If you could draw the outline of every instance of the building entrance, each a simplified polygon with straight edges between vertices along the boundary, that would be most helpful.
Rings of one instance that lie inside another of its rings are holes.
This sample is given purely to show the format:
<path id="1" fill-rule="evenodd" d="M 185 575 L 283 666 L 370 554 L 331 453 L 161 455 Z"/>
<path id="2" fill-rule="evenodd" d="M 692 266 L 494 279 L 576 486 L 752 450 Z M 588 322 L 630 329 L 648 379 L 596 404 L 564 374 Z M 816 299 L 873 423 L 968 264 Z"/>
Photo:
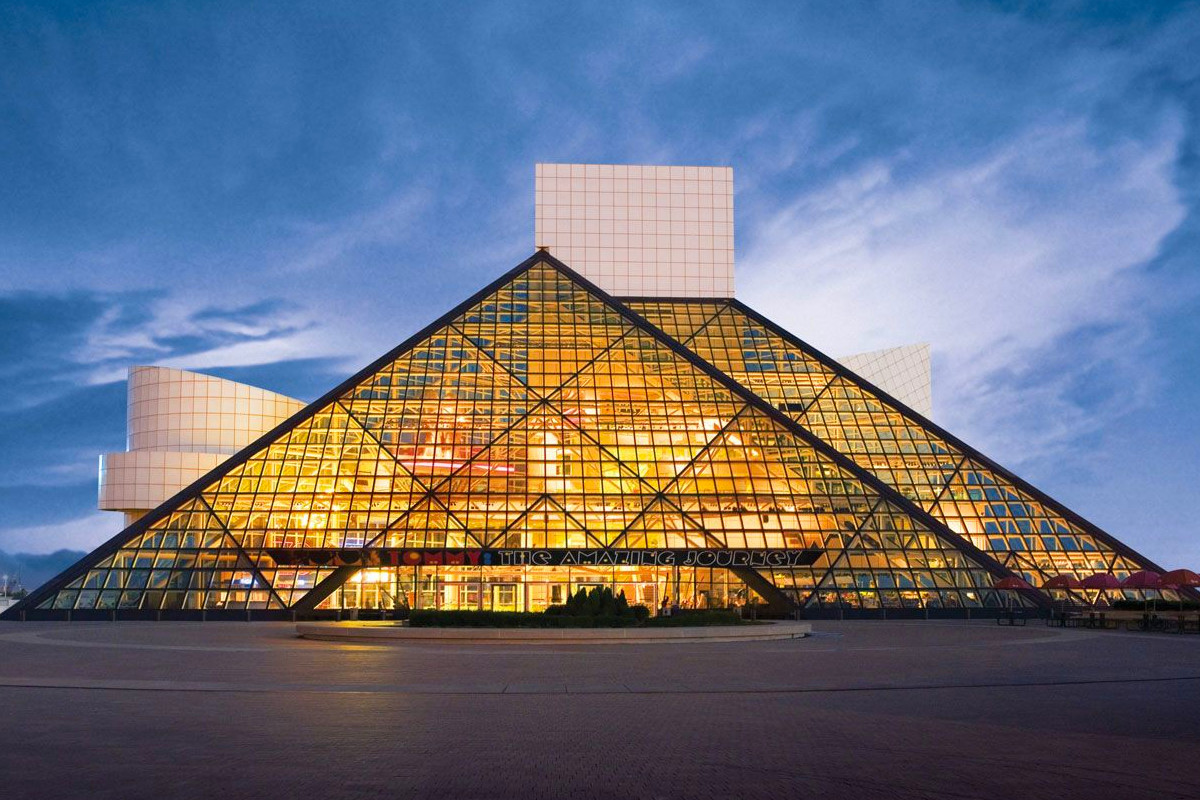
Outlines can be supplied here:
<path id="1" fill-rule="evenodd" d="M 524 604 L 518 602 L 518 583 L 501 583 L 491 585 L 491 610 L 512 612 L 521 611 Z"/>
<path id="2" fill-rule="evenodd" d="M 397 608 L 534 612 L 565 603 L 568 597 L 582 589 L 605 587 L 617 594 L 624 593 L 630 605 L 642 604 L 655 611 L 664 601 L 686 608 L 723 608 L 743 605 L 755 596 L 741 580 L 723 568 L 626 567 L 622 566 L 499 567 L 419 566 L 362 569 L 317 607 L 324 609 L 364 609 L 393 610 Z"/>

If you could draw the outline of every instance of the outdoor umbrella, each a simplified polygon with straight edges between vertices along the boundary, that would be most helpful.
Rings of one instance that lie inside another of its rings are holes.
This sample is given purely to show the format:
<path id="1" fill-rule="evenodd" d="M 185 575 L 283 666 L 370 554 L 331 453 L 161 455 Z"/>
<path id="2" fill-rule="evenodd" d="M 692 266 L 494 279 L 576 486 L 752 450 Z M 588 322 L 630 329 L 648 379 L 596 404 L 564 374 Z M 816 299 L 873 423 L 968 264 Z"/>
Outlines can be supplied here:
<path id="1" fill-rule="evenodd" d="M 1054 589 L 1071 590 L 1084 588 L 1083 582 L 1071 575 L 1057 575 L 1047 580 L 1043 585 L 1044 589 Z"/>
<path id="2" fill-rule="evenodd" d="M 1164 573 L 1161 577 L 1161 588 L 1170 588 L 1178 590 L 1185 588 L 1200 587 L 1200 574 L 1188 569 L 1176 569 Z M 1179 592 L 1179 607 L 1182 614 L 1184 601 L 1183 593 Z"/>
<path id="3" fill-rule="evenodd" d="M 1161 578 L 1158 573 L 1150 571 L 1138 571 L 1131 574 L 1121 581 L 1122 588 L 1147 590 L 1145 589 L 1160 589 L 1162 585 Z M 1156 610 L 1156 598 L 1150 599 L 1150 609 L 1152 613 Z"/>
<path id="4" fill-rule="evenodd" d="M 1188 569 L 1175 569 L 1161 575 L 1161 583 L 1168 584 L 1178 587 L 1200 587 L 1200 574 Z"/>
<path id="5" fill-rule="evenodd" d="M 1033 587 L 1026 581 L 1019 577 L 1007 577 L 995 581 L 993 585 L 995 589 L 1032 589 Z"/>
<path id="6" fill-rule="evenodd" d="M 1136 589 L 1158 589 L 1161 585 L 1161 576 L 1157 573 L 1150 571 L 1138 571 L 1131 574 L 1126 578 L 1120 582 L 1121 588 Z"/>
<path id="7" fill-rule="evenodd" d="M 1082 586 L 1087 589 L 1092 589 L 1101 590 L 1097 597 L 1097 602 L 1101 599 L 1105 590 L 1121 589 L 1121 583 L 1116 577 L 1109 573 L 1098 573 L 1082 579 Z"/>
<path id="8" fill-rule="evenodd" d="M 1109 573 L 1098 573 L 1082 579 L 1081 583 L 1084 588 L 1105 590 L 1110 589 L 1120 589 L 1122 586 L 1121 581 Z"/>
<path id="9" fill-rule="evenodd" d="M 1010 576 L 998 580 L 993 583 L 994 588 L 998 589 L 1013 590 L 1032 589 L 1033 587 L 1026 581 L 1020 577 Z M 1006 595 L 1006 600 L 1010 608 L 1012 599 L 1011 595 Z"/>
<path id="10" fill-rule="evenodd" d="M 1043 583 L 1043 589 L 1052 590 L 1063 590 L 1066 594 L 1066 599 L 1064 603 L 1069 602 L 1071 590 L 1083 590 L 1083 585 L 1081 581 L 1073 576 L 1060 574 L 1050 578 Z"/>

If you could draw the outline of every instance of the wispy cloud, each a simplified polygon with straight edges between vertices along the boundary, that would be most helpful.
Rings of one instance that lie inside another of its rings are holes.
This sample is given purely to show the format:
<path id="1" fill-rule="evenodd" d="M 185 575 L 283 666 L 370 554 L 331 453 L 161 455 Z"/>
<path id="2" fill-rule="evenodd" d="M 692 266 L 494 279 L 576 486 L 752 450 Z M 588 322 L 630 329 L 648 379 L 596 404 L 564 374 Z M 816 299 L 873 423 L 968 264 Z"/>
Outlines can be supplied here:
<path id="1" fill-rule="evenodd" d="M 225 371 L 305 359 L 306 368 L 321 372 L 322 361 L 347 357 L 346 341 L 324 335 L 310 316 L 287 303 L 274 300 L 230 308 L 211 305 L 206 299 L 132 290 L 128 292 L 19 293 L 0 296 L 0 448 L 13 455 L 0 468 L 3 485 L 61 485 L 94 476 L 96 455 L 124 439 L 123 382 L 132 364 L 158 364 L 184 368 Z"/>
<path id="2" fill-rule="evenodd" d="M 310 329 L 273 336 L 259 340 L 243 341 L 194 353 L 184 354 L 156 360 L 155 365 L 197 370 L 220 368 L 232 368 L 272 364 L 302 359 L 339 359 L 354 364 L 338 341 L 331 341 L 326 331 L 319 329 Z"/>
<path id="3" fill-rule="evenodd" d="M 64 390 L 79 384 L 94 385 L 122 380 L 130 364 L 168 364 L 174 366 L 240 366 L 295 358 L 299 339 L 310 345 L 310 357 L 331 355 L 329 346 L 322 346 L 320 336 L 307 335 L 315 323 L 311 317 L 286 302 L 268 301 L 245 307 L 224 308 L 211 305 L 206 298 L 181 297 L 161 292 L 141 292 L 80 294 L 65 296 L 41 294 L 0 297 L 0 305 L 15 309 L 34 307 L 45 315 L 43 323 L 54 328 L 51 338 L 36 353 L 37 365 L 32 354 L 11 353 L 6 366 L 16 374 L 40 368 L 53 370 Z M 18 399 L 18 403 L 38 400 L 49 387 L 43 383 L 42 393 Z M 89 314 L 79 315 L 80 308 L 88 309 Z"/>
<path id="4" fill-rule="evenodd" d="M 1159 288 L 1143 267 L 1186 213 L 1171 175 L 1183 132 L 1177 118 L 1168 114 L 1147 139 L 1104 145 L 1092 138 L 1083 120 L 1051 127 L 1035 126 L 985 152 L 975 161 L 913 175 L 881 158 L 812 191 L 752 229 L 753 246 L 741 260 L 740 291 L 755 306 L 830 352 L 848 352 L 919 340 L 934 343 L 939 404 L 952 428 L 1015 461 L 1032 461 L 1055 453 L 1117 414 L 1137 407 L 1155 377 L 1142 366 L 1145 331 Z"/>
<path id="5" fill-rule="evenodd" d="M 292 235 L 285 248 L 276 258 L 279 270 L 283 272 L 305 272 L 320 269 L 337 269 L 354 260 L 364 248 L 402 245 L 406 240 L 420 236 L 434 201 L 433 193 L 425 186 L 413 186 L 395 193 L 378 203 L 355 211 L 343 218 L 315 223 L 291 225 Z"/>
<path id="6" fill-rule="evenodd" d="M 124 527 L 122 514 L 98 511 L 69 520 L 50 524 L 10 528 L 0 531 L 0 550 L 11 552 L 46 553 L 61 549 L 89 551 L 118 532 Z"/>
<path id="7" fill-rule="evenodd" d="M 148 305 L 137 325 L 121 321 L 122 309 L 118 306 L 111 307 L 85 334 L 83 341 L 69 355 L 85 372 L 83 379 L 91 385 L 123 380 L 127 366 L 136 363 L 195 369 L 266 364 L 300 358 L 319 358 L 346 355 L 337 340 L 321 335 L 317 328 L 319 323 L 310 313 L 283 302 L 260 302 L 248 308 L 224 309 L 207 305 L 204 300 L 166 296 Z"/>

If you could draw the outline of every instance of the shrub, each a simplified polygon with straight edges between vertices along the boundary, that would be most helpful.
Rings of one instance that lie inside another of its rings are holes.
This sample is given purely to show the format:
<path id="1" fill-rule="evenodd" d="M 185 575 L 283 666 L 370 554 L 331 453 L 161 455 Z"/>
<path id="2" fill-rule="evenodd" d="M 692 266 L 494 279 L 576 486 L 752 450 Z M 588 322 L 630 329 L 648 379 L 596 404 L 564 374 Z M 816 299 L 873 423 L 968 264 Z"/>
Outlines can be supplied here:
<path id="1" fill-rule="evenodd" d="M 648 627 L 673 627 L 723 625 L 738 625 L 743 624 L 743 620 L 737 612 L 729 610 L 704 610 L 700 611 L 691 611 L 647 619 L 642 624 Z"/>
<path id="2" fill-rule="evenodd" d="M 590 616 L 637 616 L 631 609 L 623 590 L 619 595 L 615 595 L 609 587 L 594 587 L 590 592 L 581 587 L 563 606 L 550 606 L 545 613 L 549 615 Z"/>
<path id="3" fill-rule="evenodd" d="M 418 627 L 561 628 L 628 627 L 639 624 L 634 615 L 583 615 L 547 614 L 526 612 L 461 611 L 422 609 L 412 611 L 409 618 L 410 627 Z"/>
<path id="4" fill-rule="evenodd" d="M 630 605 L 623 592 L 616 595 L 607 587 L 597 587 L 589 591 L 581 589 L 564 604 L 547 607 L 544 613 L 464 610 L 412 609 L 408 616 L 410 627 L 480 627 L 579 628 L 651 626 L 660 627 L 722 625 L 740 624 L 742 620 L 736 612 L 727 610 L 708 610 L 682 611 L 668 617 L 650 618 L 650 609 L 643 605 Z"/>

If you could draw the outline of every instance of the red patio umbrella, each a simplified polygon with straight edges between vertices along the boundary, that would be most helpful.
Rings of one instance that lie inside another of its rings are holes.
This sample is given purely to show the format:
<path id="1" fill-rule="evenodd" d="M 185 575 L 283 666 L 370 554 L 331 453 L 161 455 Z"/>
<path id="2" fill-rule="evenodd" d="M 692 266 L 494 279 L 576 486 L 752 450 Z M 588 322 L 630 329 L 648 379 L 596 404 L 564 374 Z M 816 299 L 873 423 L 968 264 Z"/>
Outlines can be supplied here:
<path id="1" fill-rule="evenodd" d="M 1091 589 L 1100 590 L 1095 603 L 1092 605 L 1099 605 L 1104 598 L 1104 591 L 1109 590 L 1121 589 L 1121 583 L 1116 577 L 1109 573 L 1097 573 L 1082 579 L 1082 586 L 1087 589 Z"/>
<path id="2" fill-rule="evenodd" d="M 1056 575 L 1043 583 L 1043 588 L 1048 589 L 1053 589 L 1072 590 L 1085 588 L 1083 582 L 1071 575 Z"/>
<path id="3" fill-rule="evenodd" d="M 1043 583 L 1043 589 L 1050 590 L 1061 590 L 1067 593 L 1068 601 L 1070 596 L 1069 593 L 1074 590 L 1083 590 L 1083 583 L 1072 575 L 1061 574 L 1050 578 Z"/>
<path id="4" fill-rule="evenodd" d="M 1121 581 L 1109 573 L 1098 573 L 1082 579 L 1081 583 L 1084 588 L 1105 590 L 1122 588 Z"/>
<path id="5" fill-rule="evenodd" d="M 1011 590 L 1030 589 L 1034 588 L 1026 581 L 1019 577 L 1012 576 L 1000 579 L 994 582 L 993 586 L 997 589 L 1009 589 Z"/>
<path id="6" fill-rule="evenodd" d="M 1021 578 L 1016 576 L 1010 576 L 994 581 L 993 585 L 995 589 L 1012 590 L 1024 590 L 1033 588 L 1028 582 Z M 1012 599 L 1011 595 L 1005 595 L 1009 609 L 1011 606 Z"/>
<path id="7" fill-rule="evenodd" d="M 1176 587 L 1200 587 L 1200 574 L 1188 569 L 1175 569 L 1167 572 L 1161 575 L 1160 580 L 1163 585 L 1170 585 Z"/>
<path id="8" fill-rule="evenodd" d="M 1157 573 L 1150 571 L 1138 571 L 1131 574 L 1126 578 L 1120 582 L 1121 588 L 1136 589 L 1159 589 L 1161 586 L 1161 576 Z"/>
<path id="9" fill-rule="evenodd" d="M 1161 577 L 1161 588 L 1167 588 L 1176 589 L 1200 587 L 1200 574 L 1188 569 L 1176 569 L 1164 573 Z M 1182 615 L 1184 600 L 1183 593 L 1179 591 L 1179 610 Z"/>
<path id="10" fill-rule="evenodd" d="M 1138 571 L 1131 574 L 1121 582 L 1122 588 L 1135 589 L 1162 589 L 1161 577 L 1158 573 L 1151 571 Z M 1151 598 L 1150 603 L 1150 610 L 1152 614 L 1155 611 L 1157 598 Z"/>

